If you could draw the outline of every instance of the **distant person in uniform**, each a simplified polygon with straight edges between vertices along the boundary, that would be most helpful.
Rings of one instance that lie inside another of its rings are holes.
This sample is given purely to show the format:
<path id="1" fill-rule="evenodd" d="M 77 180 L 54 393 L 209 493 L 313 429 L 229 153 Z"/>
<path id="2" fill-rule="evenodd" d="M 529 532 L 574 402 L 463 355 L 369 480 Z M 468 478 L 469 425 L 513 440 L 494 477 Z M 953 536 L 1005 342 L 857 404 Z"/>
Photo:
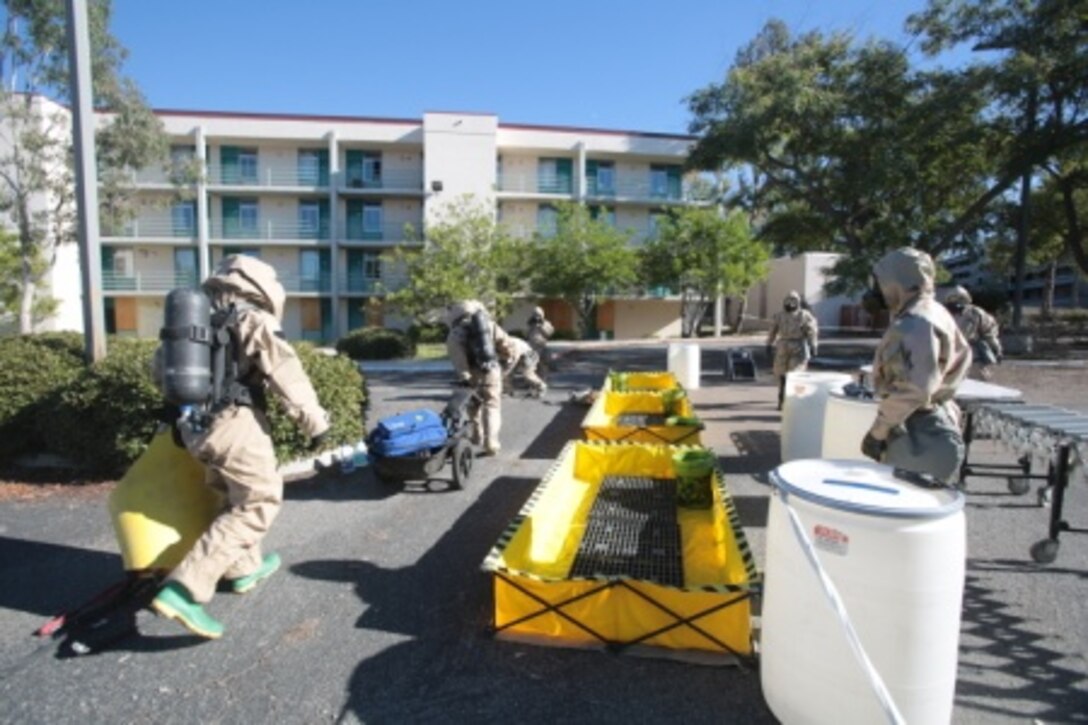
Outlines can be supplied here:
<path id="1" fill-rule="evenodd" d="M 538 355 L 526 341 L 512 335 L 507 335 L 503 341 L 497 343 L 497 352 L 503 372 L 504 385 L 509 393 L 513 391 L 513 378 L 514 374 L 520 374 L 528 385 L 533 396 L 542 397 L 547 389 L 547 385 L 537 374 L 539 359 Z"/>
<path id="2" fill-rule="evenodd" d="M 546 319 L 543 308 L 537 306 L 533 310 L 528 320 L 528 343 L 539 358 L 538 371 L 542 374 L 548 370 L 550 365 L 547 346 L 549 340 L 554 334 L 554 326 Z"/>
<path id="3" fill-rule="evenodd" d="M 808 360 L 817 354 L 818 338 L 818 326 L 815 318 L 810 312 L 802 308 L 800 294 L 792 290 L 784 299 L 782 312 L 775 313 L 767 341 L 768 356 L 773 355 L 773 372 L 779 382 L 778 409 L 782 410 L 785 394 L 786 375 L 790 372 L 804 370 L 807 366 Z"/>
<path id="4" fill-rule="evenodd" d="M 491 319 L 482 303 L 476 300 L 464 300 L 450 305 L 447 309 L 446 321 L 450 331 L 447 337 L 447 350 L 460 383 L 475 388 L 482 401 L 473 411 L 473 443 L 482 446 L 485 455 L 496 455 L 501 449 L 499 434 L 501 422 L 502 372 L 497 351 L 506 347 L 508 334 Z"/>
<path id="5" fill-rule="evenodd" d="M 971 295 L 963 286 L 957 286 L 945 295 L 944 305 L 952 313 L 957 325 L 971 347 L 973 355 L 972 376 L 988 381 L 992 376 L 992 366 L 1001 362 L 1003 353 L 999 337 L 999 326 L 994 317 L 980 307 L 973 305 Z"/>
<path id="6" fill-rule="evenodd" d="M 948 482 L 957 474 L 964 456 L 959 410 L 954 400 L 955 391 L 971 366 L 972 354 L 966 339 L 949 312 L 934 297 L 934 260 L 923 251 L 902 247 L 883 256 L 873 268 L 873 284 L 863 304 L 871 313 L 886 306 L 892 319 L 876 350 L 873 365 L 873 386 L 878 405 L 877 418 L 862 441 L 861 452 L 872 459 L 906 470 L 931 476 L 940 482 Z"/>

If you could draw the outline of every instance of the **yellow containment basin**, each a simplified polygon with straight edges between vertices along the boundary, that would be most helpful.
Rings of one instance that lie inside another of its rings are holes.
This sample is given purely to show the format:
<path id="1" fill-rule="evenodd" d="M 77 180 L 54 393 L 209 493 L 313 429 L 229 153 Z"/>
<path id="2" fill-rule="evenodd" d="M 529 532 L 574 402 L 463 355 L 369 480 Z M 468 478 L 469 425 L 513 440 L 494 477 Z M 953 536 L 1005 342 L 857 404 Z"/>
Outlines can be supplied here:
<path id="1" fill-rule="evenodd" d="M 109 497 L 108 505 L 125 568 L 130 571 L 172 571 L 216 517 L 223 505 L 223 497 L 204 483 L 204 467 L 185 450 L 174 444 L 171 433 L 168 429 L 157 433 L 146 450 L 126 473 Z"/>
<path id="2" fill-rule="evenodd" d="M 609 371 L 605 378 L 603 392 L 633 392 L 656 391 L 681 388 L 675 374 L 671 372 L 659 371 L 625 372 L 621 371 Z"/>
<path id="3" fill-rule="evenodd" d="M 680 388 L 652 391 L 628 392 L 603 391 L 597 397 L 583 421 L 582 426 L 586 439 L 591 441 L 697 445 L 702 443 L 700 434 L 704 426 L 694 415 L 692 404 Z M 668 425 L 669 416 L 676 416 L 682 419 L 680 424 Z M 667 410 L 669 396 L 678 396 L 672 410 Z M 640 421 L 634 419 L 642 416 L 652 417 L 656 420 Z"/>
<path id="4" fill-rule="evenodd" d="M 634 476 L 652 478 L 654 486 L 667 486 L 675 475 L 673 457 L 678 451 L 706 449 L 683 446 L 571 442 L 486 558 L 481 568 L 493 574 L 494 624 L 497 636 L 546 645 L 640 651 L 713 662 L 734 661 L 736 655 L 751 654 L 750 598 L 760 585 L 760 578 L 722 474 L 714 470 L 712 507 L 699 509 L 675 508 L 679 535 L 679 551 L 682 561 L 682 586 L 616 574 L 572 574 L 572 570 L 585 571 L 579 560 L 589 548 L 582 545 L 589 529 L 608 522 L 591 513 L 607 476 Z"/>

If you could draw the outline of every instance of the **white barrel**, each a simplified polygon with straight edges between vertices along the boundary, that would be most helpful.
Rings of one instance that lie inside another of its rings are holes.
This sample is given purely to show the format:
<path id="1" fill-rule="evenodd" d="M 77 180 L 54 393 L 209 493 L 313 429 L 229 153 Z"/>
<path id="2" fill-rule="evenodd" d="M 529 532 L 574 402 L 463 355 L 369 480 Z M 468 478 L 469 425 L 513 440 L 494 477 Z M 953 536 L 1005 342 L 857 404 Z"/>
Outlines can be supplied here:
<path id="1" fill-rule="evenodd" d="M 840 390 L 847 384 L 853 382 L 853 377 L 848 373 L 796 371 L 787 374 L 780 436 L 781 460 L 785 462 L 802 458 L 819 458 L 825 417 L 825 407 L 829 391 Z"/>
<path id="2" fill-rule="evenodd" d="M 869 460 L 860 452 L 861 442 L 875 420 L 877 411 L 877 401 L 847 396 L 841 391 L 831 391 L 826 400 L 822 430 L 822 444 L 818 457 L 828 459 Z"/>
<path id="3" fill-rule="evenodd" d="M 893 707 L 907 722 L 928 725 L 950 722 L 955 688 L 966 550 L 963 494 L 952 488 L 924 488 L 896 478 L 891 467 L 869 462 L 808 460 L 786 463 L 771 473 L 773 492 L 768 519 L 760 662 L 763 697 L 782 723 L 870 724 L 888 722 L 888 710 L 882 706 L 873 682 L 882 681 Z M 814 556 L 837 592 L 848 620 L 872 666 L 867 672 L 850 646 L 843 620 L 834 610 L 801 541 L 791 523 L 787 506 L 795 512 Z"/>
<path id="4" fill-rule="evenodd" d="M 667 355 L 668 365 L 667 370 L 675 375 L 680 385 L 689 390 L 698 389 L 700 385 L 701 363 L 701 349 L 699 345 L 687 343 L 669 343 Z"/>

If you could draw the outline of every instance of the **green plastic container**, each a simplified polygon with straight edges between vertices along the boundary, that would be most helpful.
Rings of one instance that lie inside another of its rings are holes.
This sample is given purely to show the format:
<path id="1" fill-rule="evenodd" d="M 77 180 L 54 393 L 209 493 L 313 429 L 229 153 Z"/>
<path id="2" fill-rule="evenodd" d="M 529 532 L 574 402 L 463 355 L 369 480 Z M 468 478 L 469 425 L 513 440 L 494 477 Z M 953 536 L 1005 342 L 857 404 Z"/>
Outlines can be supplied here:
<path id="1" fill-rule="evenodd" d="M 687 397 L 686 391 L 679 388 L 666 389 L 661 393 L 664 405 L 664 411 L 666 415 L 675 415 L 678 411 L 680 402 Z"/>
<path id="2" fill-rule="evenodd" d="M 690 449 L 677 452 L 672 457 L 677 480 L 677 500 L 680 505 L 689 508 L 709 508 L 713 502 L 711 484 L 716 461 L 715 457 L 711 451 L 704 449 Z"/>
<path id="3" fill-rule="evenodd" d="M 625 392 L 627 389 L 627 373 L 610 371 L 608 374 L 611 386 L 611 390 L 615 392 Z"/>

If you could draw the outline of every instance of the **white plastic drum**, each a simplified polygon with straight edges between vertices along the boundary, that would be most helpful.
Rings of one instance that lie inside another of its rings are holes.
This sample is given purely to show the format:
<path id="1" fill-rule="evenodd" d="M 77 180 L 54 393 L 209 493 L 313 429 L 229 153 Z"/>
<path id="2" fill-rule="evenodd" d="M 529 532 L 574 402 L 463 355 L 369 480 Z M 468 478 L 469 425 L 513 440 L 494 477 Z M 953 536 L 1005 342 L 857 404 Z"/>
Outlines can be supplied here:
<path id="1" fill-rule="evenodd" d="M 860 452 L 861 442 L 875 420 L 877 412 L 877 401 L 870 399 L 855 398 L 847 396 L 840 391 L 830 391 L 826 401 L 822 431 L 822 445 L 818 457 L 828 459 L 869 460 Z"/>
<path id="2" fill-rule="evenodd" d="M 701 348 L 698 344 L 670 343 L 668 347 L 667 357 L 668 365 L 667 370 L 675 375 L 680 385 L 689 390 L 699 389 L 700 385 L 701 363 Z"/>
<path id="3" fill-rule="evenodd" d="M 850 374 L 835 372 L 817 372 L 801 371 L 789 373 L 786 378 L 785 395 L 783 406 L 781 430 L 781 458 L 783 462 L 804 458 L 820 458 L 825 416 L 825 407 L 829 391 L 839 390 L 854 380 Z"/>
<path id="4" fill-rule="evenodd" d="M 893 468 L 870 462 L 803 460 L 782 465 L 772 473 L 773 492 L 768 521 L 761 643 L 762 690 L 770 708 L 782 723 L 870 724 L 889 721 L 873 683 L 882 680 L 894 707 L 907 723 L 932 724 L 950 722 L 955 687 L 966 550 L 963 494 L 953 489 L 920 487 L 894 477 Z M 873 670 L 866 672 L 850 647 L 843 621 L 834 611 L 813 564 L 792 525 L 786 505 L 795 512 L 815 558 L 834 586 Z"/>

